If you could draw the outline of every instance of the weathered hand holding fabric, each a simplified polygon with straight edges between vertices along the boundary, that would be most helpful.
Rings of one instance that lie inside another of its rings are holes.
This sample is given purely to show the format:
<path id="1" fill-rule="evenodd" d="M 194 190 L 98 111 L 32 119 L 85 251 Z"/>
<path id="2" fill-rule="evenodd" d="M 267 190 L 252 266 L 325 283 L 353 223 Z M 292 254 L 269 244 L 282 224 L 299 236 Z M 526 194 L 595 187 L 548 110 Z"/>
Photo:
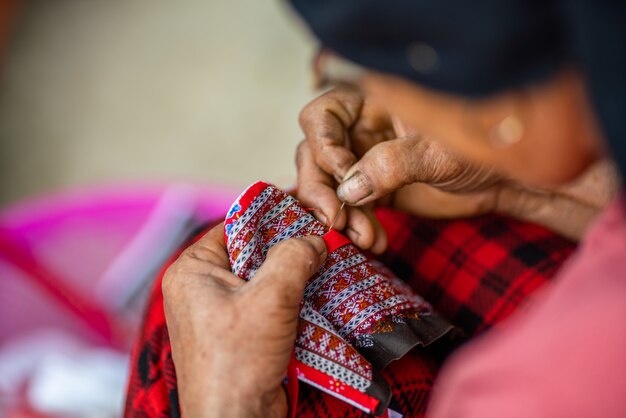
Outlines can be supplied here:
<path id="1" fill-rule="evenodd" d="M 154 337 L 140 356 L 142 368 L 157 358 L 169 363 L 164 368 L 151 374 L 144 368 L 141 375 L 148 382 L 152 399 L 166 398 L 173 409 L 161 408 L 153 403 L 142 404 L 146 410 L 126 416 L 178 416 L 178 398 L 183 415 L 189 417 L 235 417 L 284 418 L 287 413 L 287 399 L 282 385 L 291 354 L 297 330 L 300 303 L 306 282 L 317 271 L 327 254 L 325 243 L 321 238 L 312 236 L 288 240 L 273 248 L 252 282 L 245 282 L 231 272 L 223 234 L 223 226 L 219 225 L 205 234 L 184 250 L 168 268 L 163 277 L 160 322 L 166 319 L 168 336 L 164 338 Z M 171 344 L 171 358 L 168 349 L 156 357 L 152 344 Z M 165 382 L 179 387 L 179 391 L 162 390 L 156 382 Z M 158 329 L 165 330 L 164 324 L 160 324 Z M 175 363 L 175 372 L 170 359 Z"/>
<path id="2" fill-rule="evenodd" d="M 377 372 L 390 362 L 401 357 L 417 345 L 428 345 L 451 329 L 448 323 L 433 313 L 429 304 L 416 294 L 381 264 L 370 260 L 339 232 L 333 230 L 329 231 L 300 205 L 297 200 L 273 186 L 263 182 L 257 182 L 244 191 L 230 209 L 225 222 L 225 240 L 233 273 L 245 280 L 253 280 L 271 247 L 286 239 L 313 235 L 322 236 L 328 248 L 328 257 L 320 269 L 309 281 L 305 289 L 300 315 L 293 359 L 290 366 L 290 399 L 296 400 L 295 377 L 368 412 L 378 415 L 384 414 L 389 403 L 390 389 Z"/>

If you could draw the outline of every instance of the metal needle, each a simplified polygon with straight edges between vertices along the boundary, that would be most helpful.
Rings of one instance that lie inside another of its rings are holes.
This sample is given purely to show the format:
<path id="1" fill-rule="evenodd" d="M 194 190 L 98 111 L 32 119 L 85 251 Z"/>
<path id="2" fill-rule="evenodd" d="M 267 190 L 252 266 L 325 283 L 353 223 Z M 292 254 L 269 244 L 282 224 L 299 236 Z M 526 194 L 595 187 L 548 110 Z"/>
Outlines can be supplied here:
<path id="1" fill-rule="evenodd" d="M 329 230 L 333 229 L 333 227 L 336 221 L 344 208 L 346 203 L 344 201 L 341 205 L 339 210 L 336 215 L 332 221 L 330 225 Z"/>

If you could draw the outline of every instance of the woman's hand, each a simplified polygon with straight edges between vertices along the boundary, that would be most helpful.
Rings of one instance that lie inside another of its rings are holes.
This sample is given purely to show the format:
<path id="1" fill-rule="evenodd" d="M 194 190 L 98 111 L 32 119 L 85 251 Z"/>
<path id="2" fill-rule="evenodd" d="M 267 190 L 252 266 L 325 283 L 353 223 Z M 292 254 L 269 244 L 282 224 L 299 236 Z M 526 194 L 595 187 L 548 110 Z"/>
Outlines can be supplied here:
<path id="1" fill-rule="evenodd" d="M 343 201 L 350 205 L 336 219 L 334 227 L 345 232 L 357 246 L 380 254 L 388 244 L 384 232 L 371 211 L 373 205 L 386 205 L 420 216 L 439 218 L 465 217 L 494 212 L 541 224 L 573 240 L 580 239 L 587 227 L 599 212 L 615 195 L 619 183 L 613 163 L 604 160 L 591 167 L 571 184 L 554 188 L 539 189 L 526 186 L 501 176 L 488 167 L 475 164 L 453 152 L 437 141 L 423 137 L 407 128 L 371 102 L 356 88 L 338 87 L 312 101 L 301 112 L 300 123 L 306 139 L 298 146 L 296 158 L 298 173 L 298 198 L 307 206 L 318 210 L 313 213 L 327 225 L 336 217 Z"/>
<path id="2" fill-rule="evenodd" d="M 316 217 L 328 225 L 337 215 L 343 200 L 350 206 L 336 219 L 335 228 L 341 230 L 345 228 L 346 234 L 360 247 L 378 253 L 386 248 L 386 236 L 371 212 L 372 204 L 386 204 L 418 215 L 434 217 L 454 217 L 474 215 L 494 210 L 502 178 L 488 168 L 472 164 L 435 141 L 427 139 L 407 129 L 369 101 L 357 89 L 339 86 L 309 103 L 301 112 L 300 123 L 306 139 L 298 147 L 296 160 L 298 168 L 298 197 L 305 205 L 319 210 Z"/>
<path id="3" fill-rule="evenodd" d="M 162 284 L 166 319 L 178 381 L 180 402 L 183 415 L 190 418 L 243 416 L 254 417 L 284 417 L 287 413 L 286 397 L 281 385 L 286 373 L 295 338 L 302 294 L 308 279 L 316 272 L 326 256 L 326 246 L 320 236 L 286 240 L 270 250 L 264 263 L 251 282 L 246 282 L 231 273 L 223 236 L 223 228 L 221 224 L 209 232 L 196 243 L 187 248 L 166 272 Z"/>

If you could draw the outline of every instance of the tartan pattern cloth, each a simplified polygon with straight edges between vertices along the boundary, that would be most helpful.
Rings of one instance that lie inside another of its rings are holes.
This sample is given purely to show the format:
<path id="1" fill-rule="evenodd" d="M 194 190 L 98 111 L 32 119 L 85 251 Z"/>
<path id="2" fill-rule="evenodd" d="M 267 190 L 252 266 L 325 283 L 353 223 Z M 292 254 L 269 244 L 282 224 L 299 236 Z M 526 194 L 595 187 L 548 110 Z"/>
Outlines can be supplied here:
<path id="1" fill-rule="evenodd" d="M 389 236 L 389 248 L 379 259 L 389 267 L 419 294 L 432 304 L 436 311 L 472 337 L 496 324 L 510 315 L 538 288 L 555 275 L 561 265 L 575 249 L 574 243 L 540 226 L 495 215 L 487 215 L 465 220 L 426 220 L 415 218 L 387 209 L 379 209 L 376 215 Z"/>
<path id="2" fill-rule="evenodd" d="M 427 346 L 450 330 L 450 324 L 432 312 L 432 307 L 380 263 L 369 260 L 355 245 L 337 231 L 328 229 L 305 210 L 296 199 L 270 184 L 263 182 L 256 182 L 246 189 L 233 204 L 226 217 L 224 236 L 233 273 L 245 280 L 252 280 L 271 247 L 288 238 L 312 235 L 320 236 L 325 240 L 328 251 L 327 259 L 316 274 L 311 277 L 305 289 L 294 350 L 295 354 L 292 364 L 297 379 L 312 385 L 369 413 L 383 415 L 387 409 L 391 393 L 387 384 L 376 372 L 393 360 L 401 358 L 416 345 Z M 294 404 L 297 399 L 295 390 L 288 390 Z M 286 387 L 292 389 L 296 381 Z"/>
<path id="3" fill-rule="evenodd" d="M 378 209 L 376 215 L 388 234 L 389 248 L 379 259 L 435 307 L 436 311 L 462 329 L 471 337 L 492 327 L 518 309 L 534 291 L 549 280 L 575 248 L 573 243 L 539 226 L 494 215 L 488 215 L 462 220 L 434 220 L 418 218 L 390 209 Z M 175 373 L 163 310 L 160 275 L 155 282 L 139 337 L 133 351 L 125 409 L 125 417 L 180 417 Z M 429 393 L 445 353 L 437 351 L 438 347 L 433 346 L 428 352 L 413 350 L 401 359 L 390 364 L 381 373 L 390 385 L 392 394 L 391 408 L 409 417 L 424 417 Z M 303 385 L 295 412 L 298 417 L 364 417 L 365 413 L 331 396 Z"/>

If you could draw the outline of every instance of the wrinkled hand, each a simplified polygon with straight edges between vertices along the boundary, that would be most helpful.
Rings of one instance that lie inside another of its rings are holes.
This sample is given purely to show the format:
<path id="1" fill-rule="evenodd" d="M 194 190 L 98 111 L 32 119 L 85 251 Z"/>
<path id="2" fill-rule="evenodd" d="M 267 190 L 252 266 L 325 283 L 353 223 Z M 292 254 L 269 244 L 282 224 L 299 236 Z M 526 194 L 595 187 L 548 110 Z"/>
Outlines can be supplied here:
<path id="1" fill-rule="evenodd" d="M 373 204 L 389 205 L 418 215 L 434 217 L 452 217 L 477 215 L 494 209 L 498 199 L 498 190 L 501 178 L 490 169 L 472 164 L 435 141 L 427 139 L 407 129 L 371 102 L 357 90 L 349 87 L 338 87 L 312 101 L 301 111 L 300 124 L 306 138 L 298 147 L 296 159 L 298 171 L 298 197 L 306 206 L 318 209 L 317 218 L 327 224 L 335 218 L 343 201 L 351 206 L 336 219 L 335 228 L 344 231 L 360 247 L 378 253 L 383 251 L 387 244 L 384 232 L 371 212 Z"/>
<path id="2" fill-rule="evenodd" d="M 251 282 L 246 282 L 231 273 L 221 224 L 185 250 L 166 272 L 162 284 L 165 313 L 176 370 L 182 414 L 188 418 L 203 417 L 284 417 L 287 413 L 286 396 L 281 386 L 287 368 L 295 338 L 301 299 L 307 281 L 318 269 L 326 256 L 326 249 L 323 239 L 316 237 L 286 240 L 270 250 L 265 261 Z"/>

